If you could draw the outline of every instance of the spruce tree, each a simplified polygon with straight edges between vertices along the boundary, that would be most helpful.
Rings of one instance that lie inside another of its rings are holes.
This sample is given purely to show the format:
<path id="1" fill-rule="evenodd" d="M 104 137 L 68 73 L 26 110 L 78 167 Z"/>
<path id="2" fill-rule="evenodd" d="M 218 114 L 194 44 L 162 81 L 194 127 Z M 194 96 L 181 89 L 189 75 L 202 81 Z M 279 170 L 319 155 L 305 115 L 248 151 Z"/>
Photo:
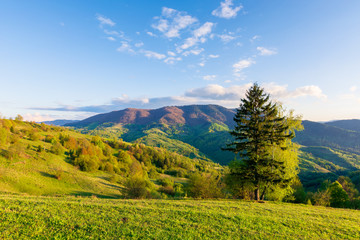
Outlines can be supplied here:
<path id="1" fill-rule="evenodd" d="M 236 124 L 234 129 L 229 133 L 234 137 L 234 141 L 226 146 L 225 150 L 229 150 L 239 155 L 240 161 L 236 161 L 230 164 L 230 173 L 236 180 L 248 185 L 249 184 L 253 185 L 255 200 L 262 200 L 264 196 L 267 187 L 272 184 L 288 185 L 291 179 L 286 179 L 285 174 L 285 164 L 283 160 L 276 159 L 271 151 L 271 147 L 276 146 L 280 146 L 282 150 L 286 150 L 286 144 L 282 144 L 288 139 L 292 139 L 294 135 L 289 130 L 289 126 L 286 121 L 286 117 L 281 117 L 279 113 L 278 106 L 270 101 L 270 96 L 261 88 L 255 83 L 246 93 L 246 97 L 241 99 L 241 103 L 234 118 Z M 263 192 L 260 194 L 260 189 Z"/>

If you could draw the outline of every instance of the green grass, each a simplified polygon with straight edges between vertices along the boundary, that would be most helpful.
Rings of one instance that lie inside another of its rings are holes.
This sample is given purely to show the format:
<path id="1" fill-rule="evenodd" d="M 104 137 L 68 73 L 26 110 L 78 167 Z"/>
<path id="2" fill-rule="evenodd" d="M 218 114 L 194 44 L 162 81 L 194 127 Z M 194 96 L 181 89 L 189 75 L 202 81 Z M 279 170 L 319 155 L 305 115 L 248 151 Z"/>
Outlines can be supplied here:
<path id="1" fill-rule="evenodd" d="M 243 201 L 225 200 L 115 200 L 92 198 L 60 197 L 37 197 L 10 195 L 1 195 L 0 200 L 0 239 L 30 239 L 34 238 L 43 239 L 360 239 L 360 211 L 278 203 L 260 203 Z"/>

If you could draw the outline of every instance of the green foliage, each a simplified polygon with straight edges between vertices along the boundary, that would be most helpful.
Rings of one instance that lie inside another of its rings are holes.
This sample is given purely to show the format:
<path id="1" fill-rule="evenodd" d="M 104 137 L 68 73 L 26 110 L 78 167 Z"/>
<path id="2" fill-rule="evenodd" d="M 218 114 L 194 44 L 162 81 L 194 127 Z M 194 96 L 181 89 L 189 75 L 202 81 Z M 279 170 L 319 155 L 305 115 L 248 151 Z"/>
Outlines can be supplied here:
<path id="1" fill-rule="evenodd" d="M 286 188 L 296 175 L 297 161 L 297 153 L 292 151 L 297 148 L 290 141 L 294 136 L 293 131 L 301 125 L 300 120 L 295 118 L 291 115 L 287 118 L 283 116 L 281 110 L 277 105 L 272 103 L 268 94 L 264 93 L 264 89 L 260 88 L 256 83 L 246 93 L 246 98 L 242 99 L 240 106 L 234 118 L 236 124 L 234 129 L 229 133 L 234 137 L 234 141 L 226 146 L 225 150 L 231 151 L 240 156 L 241 164 L 234 165 L 230 165 L 230 176 L 252 184 L 254 188 L 256 200 L 264 199 L 265 194 L 268 189 L 273 191 L 277 188 Z M 290 151 L 285 152 L 283 151 L 290 148 Z"/>
<path id="2" fill-rule="evenodd" d="M 349 198 L 345 190 L 343 189 L 341 184 L 337 181 L 336 181 L 330 185 L 329 189 L 331 198 L 330 201 L 330 206 L 333 207 L 345 207 L 347 203 L 349 200 Z"/>
<path id="3" fill-rule="evenodd" d="M 331 196 L 330 191 L 327 189 L 323 190 L 318 190 L 312 197 L 312 202 L 315 204 L 313 205 L 322 206 L 330 206 Z"/>
<path id="4" fill-rule="evenodd" d="M 195 173 L 191 175 L 190 176 L 187 189 L 189 193 L 189 197 L 190 196 L 197 198 L 220 198 L 224 196 L 222 192 L 223 188 L 220 175 L 209 173 Z"/>
<path id="5" fill-rule="evenodd" d="M 64 149 L 60 143 L 56 142 L 54 142 L 50 148 L 50 152 L 57 155 L 61 155 L 64 154 Z"/>
<path id="6" fill-rule="evenodd" d="M 129 198 L 141 199 L 145 198 L 149 198 L 151 195 L 151 191 L 153 188 L 153 184 L 147 179 L 139 174 L 135 174 L 127 179 L 124 185 L 126 189 L 126 197 Z"/>

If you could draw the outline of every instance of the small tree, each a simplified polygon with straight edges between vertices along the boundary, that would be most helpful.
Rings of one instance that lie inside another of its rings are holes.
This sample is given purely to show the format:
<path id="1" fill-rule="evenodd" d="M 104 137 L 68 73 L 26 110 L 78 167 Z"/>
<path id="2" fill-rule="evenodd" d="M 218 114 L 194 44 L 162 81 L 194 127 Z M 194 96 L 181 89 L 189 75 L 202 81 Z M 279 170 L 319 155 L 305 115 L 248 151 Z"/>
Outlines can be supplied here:
<path id="1" fill-rule="evenodd" d="M 336 181 L 330 185 L 329 189 L 331 198 L 330 201 L 330 206 L 333 207 L 345 207 L 347 203 L 349 200 L 349 198 L 346 192 L 343 188 L 341 184 L 337 181 Z"/>
<path id="2" fill-rule="evenodd" d="M 275 185 L 285 187 L 290 185 L 293 176 L 286 176 L 286 161 L 275 157 L 274 151 L 270 151 L 279 145 L 281 151 L 286 150 L 287 146 L 286 141 L 290 142 L 294 135 L 292 131 L 289 131 L 290 127 L 286 118 L 280 114 L 278 106 L 270 101 L 270 96 L 263 91 L 265 90 L 261 88 L 255 83 L 246 93 L 246 98 L 241 99 L 241 103 L 234 118 L 236 124 L 234 129 L 229 133 L 234 137 L 234 141 L 228 145 L 224 150 L 232 151 L 240 156 L 240 163 L 230 165 L 230 174 L 243 182 L 250 183 L 253 185 L 255 199 L 259 200 L 264 198 L 265 192 L 270 185 Z"/>

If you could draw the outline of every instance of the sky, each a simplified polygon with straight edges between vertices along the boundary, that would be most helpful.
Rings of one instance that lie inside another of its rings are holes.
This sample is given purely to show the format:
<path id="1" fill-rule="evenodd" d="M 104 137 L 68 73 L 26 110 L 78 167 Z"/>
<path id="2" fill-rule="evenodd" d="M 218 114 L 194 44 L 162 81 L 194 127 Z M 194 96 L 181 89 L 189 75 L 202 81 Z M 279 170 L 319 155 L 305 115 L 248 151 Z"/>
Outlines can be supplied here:
<path id="1" fill-rule="evenodd" d="M 282 103 L 287 110 L 292 109 L 304 119 L 316 121 L 328 121 L 338 119 L 360 119 L 360 0 L 316 0 L 312 1 L 264 0 L 167 0 L 113 0 L 54 1 L 0 0 L 0 114 L 5 117 L 14 117 L 19 114 L 29 121 L 42 121 L 60 119 L 82 119 L 96 114 L 129 108 L 154 108 L 195 104 L 216 104 L 231 108 L 237 108 L 246 91 L 253 83 L 257 83 L 267 91 L 273 100 Z"/>

